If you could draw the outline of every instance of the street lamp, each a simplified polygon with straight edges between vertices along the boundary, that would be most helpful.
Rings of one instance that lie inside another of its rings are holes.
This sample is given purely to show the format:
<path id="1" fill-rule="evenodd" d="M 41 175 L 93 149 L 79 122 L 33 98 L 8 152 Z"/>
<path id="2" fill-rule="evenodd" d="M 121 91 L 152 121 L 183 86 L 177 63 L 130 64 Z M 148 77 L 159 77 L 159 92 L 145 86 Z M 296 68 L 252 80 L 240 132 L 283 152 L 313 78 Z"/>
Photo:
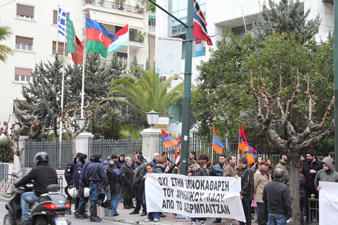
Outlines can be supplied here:
<path id="1" fill-rule="evenodd" d="M 154 110 L 151 111 L 146 113 L 147 117 L 148 124 L 150 125 L 150 128 L 154 128 L 154 125 L 157 124 L 158 124 L 159 114 L 159 113 L 154 111 Z"/>
<path id="2" fill-rule="evenodd" d="M 85 119 L 83 118 L 79 118 L 78 120 L 79 128 L 81 129 L 84 125 Z"/>

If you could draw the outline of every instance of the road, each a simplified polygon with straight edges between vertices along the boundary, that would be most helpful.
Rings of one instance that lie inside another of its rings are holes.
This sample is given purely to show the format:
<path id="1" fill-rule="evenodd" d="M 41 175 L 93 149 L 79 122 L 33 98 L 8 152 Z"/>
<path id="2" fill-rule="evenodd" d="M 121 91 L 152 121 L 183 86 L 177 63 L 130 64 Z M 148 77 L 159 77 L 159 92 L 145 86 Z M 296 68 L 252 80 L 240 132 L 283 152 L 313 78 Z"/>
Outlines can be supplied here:
<path id="1" fill-rule="evenodd" d="M 89 219 L 75 219 L 73 215 L 66 215 L 67 220 L 71 221 L 71 224 L 74 225 L 82 225 L 89 224 L 93 225 L 93 223 L 91 223 L 90 224 Z M 5 205 L 6 203 L 2 201 L 0 201 L 0 224 L 4 223 L 3 222 L 3 219 L 7 212 L 5 208 Z M 126 225 L 126 223 L 119 223 L 114 221 L 105 220 L 103 219 L 101 223 L 99 223 L 97 224 L 104 225 L 113 225 L 111 224 L 118 225 Z"/>

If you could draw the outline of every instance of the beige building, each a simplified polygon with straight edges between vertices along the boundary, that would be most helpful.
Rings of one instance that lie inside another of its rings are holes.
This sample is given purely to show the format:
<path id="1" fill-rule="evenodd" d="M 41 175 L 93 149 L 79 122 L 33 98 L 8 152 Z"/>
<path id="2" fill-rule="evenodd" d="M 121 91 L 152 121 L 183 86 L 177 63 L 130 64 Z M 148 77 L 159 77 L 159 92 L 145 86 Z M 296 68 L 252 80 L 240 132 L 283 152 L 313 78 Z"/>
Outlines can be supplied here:
<path id="1" fill-rule="evenodd" d="M 117 55 L 122 62 L 127 63 L 128 58 L 132 61 L 135 55 L 140 66 L 144 66 L 149 59 L 151 65 L 154 60 L 155 33 L 155 15 L 144 8 L 137 8 L 136 6 L 143 1 L 132 0 L 122 3 L 104 0 L 99 1 L 79 0 L 27 0 L 5 1 L 0 1 L 0 26 L 10 26 L 13 33 L 7 40 L 0 42 L 12 48 L 14 53 L 8 57 L 6 63 L 0 62 L 0 88 L 1 92 L 0 99 L 1 108 L 0 115 L 0 122 L 14 118 L 15 105 L 16 99 L 22 100 L 21 90 L 23 85 L 27 85 L 30 82 L 31 72 L 34 68 L 36 63 L 51 61 L 53 60 L 56 52 L 56 44 L 59 40 L 59 52 L 63 52 L 63 45 L 64 39 L 62 35 L 58 37 L 57 30 L 57 14 L 58 6 L 66 12 L 73 21 L 76 33 L 80 40 L 84 41 L 85 16 L 96 20 L 104 25 L 108 31 L 114 34 L 121 28 L 129 23 L 129 30 L 130 36 L 129 49 L 125 46 L 118 50 Z M 72 63 L 71 55 L 69 54 L 64 57 L 65 63 Z M 109 60 L 111 55 L 103 60 Z"/>

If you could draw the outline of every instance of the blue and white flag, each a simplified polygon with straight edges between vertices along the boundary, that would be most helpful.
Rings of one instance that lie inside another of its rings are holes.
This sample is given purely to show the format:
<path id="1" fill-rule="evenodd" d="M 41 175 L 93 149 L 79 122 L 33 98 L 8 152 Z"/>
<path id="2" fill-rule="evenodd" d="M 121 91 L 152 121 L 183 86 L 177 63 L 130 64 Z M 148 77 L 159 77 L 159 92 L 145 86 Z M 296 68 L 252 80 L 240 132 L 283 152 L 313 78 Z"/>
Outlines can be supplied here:
<path id="1" fill-rule="evenodd" d="M 63 36 L 67 35 L 66 34 L 66 14 L 60 7 L 58 10 L 58 21 L 57 19 L 58 27 L 58 33 L 59 33 Z"/>

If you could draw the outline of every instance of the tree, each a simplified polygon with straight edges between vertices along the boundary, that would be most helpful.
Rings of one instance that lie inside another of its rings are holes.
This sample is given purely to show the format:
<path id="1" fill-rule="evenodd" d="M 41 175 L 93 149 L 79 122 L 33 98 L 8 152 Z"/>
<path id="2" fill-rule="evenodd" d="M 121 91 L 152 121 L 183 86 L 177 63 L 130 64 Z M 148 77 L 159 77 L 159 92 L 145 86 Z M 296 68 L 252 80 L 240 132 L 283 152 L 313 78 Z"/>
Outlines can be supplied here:
<path id="1" fill-rule="evenodd" d="M 319 27 L 321 21 L 318 14 L 315 19 L 307 19 L 310 13 L 310 9 L 305 12 L 305 13 L 301 11 L 299 0 L 283 0 L 279 1 L 279 5 L 272 0 L 269 0 L 269 9 L 264 3 L 262 11 L 258 18 L 257 24 L 256 22 L 253 27 L 254 37 L 258 40 L 263 39 L 272 34 L 273 31 L 278 34 L 281 34 L 285 32 L 288 34 L 295 33 L 297 36 L 297 40 L 303 42 L 312 38 L 316 34 L 318 33 Z"/>
<path id="2" fill-rule="evenodd" d="M 31 82 L 27 86 L 23 86 L 22 93 L 24 101 L 18 101 L 18 108 L 20 109 L 16 114 L 17 118 L 21 118 L 24 123 L 29 127 L 29 123 L 32 119 L 33 115 L 39 115 L 38 119 L 39 125 L 39 133 L 46 137 L 52 129 L 55 138 L 57 138 L 59 125 L 58 120 L 58 114 L 59 110 L 57 106 L 61 101 L 61 89 L 62 69 L 63 65 L 56 54 L 54 61 L 45 63 L 41 62 L 37 64 L 32 72 Z M 67 98 L 67 94 L 66 92 L 65 98 Z"/>
<path id="3" fill-rule="evenodd" d="M 7 56 L 8 54 L 12 54 L 13 53 L 12 49 L 5 45 L 0 44 L 0 61 L 6 62 Z M 2 41 L 9 37 L 12 34 L 9 27 L 4 26 L 0 26 L 0 41 Z"/>
<path id="4" fill-rule="evenodd" d="M 29 135 L 24 139 L 22 145 L 20 145 L 20 141 L 21 133 L 25 125 L 20 121 L 14 121 L 11 126 L 11 128 L 9 128 L 10 124 L 8 123 L 11 121 L 6 121 L 4 122 L 2 127 L 0 127 L 0 135 L 5 135 L 9 144 L 9 146 L 13 154 L 19 157 L 20 165 L 22 169 L 25 165 L 24 156 L 24 152 L 26 144 L 27 144 L 28 140 L 32 138 L 36 129 L 39 125 L 38 120 L 38 116 L 35 116 L 35 120 L 31 123 Z"/>
<path id="5" fill-rule="evenodd" d="M 110 96 L 106 98 L 102 101 L 112 100 L 122 102 L 132 108 L 142 117 L 145 125 L 146 123 L 145 113 L 150 111 L 153 109 L 158 112 L 163 116 L 167 114 L 170 107 L 171 106 L 183 97 L 183 83 L 180 84 L 169 90 L 168 89 L 171 83 L 176 77 L 171 77 L 165 81 L 161 81 L 159 76 L 154 70 L 151 72 L 138 68 L 134 68 L 140 74 L 140 78 L 138 78 L 134 75 L 130 73 L 125 74 L 121 75 L 121 79 L 116 79 L 112 81 L 112 86 L 109 92 Z M 117 93 L 121 95 L 120 97 L 115 97 L 114 94 Z"/>
<path id="6" fill-rule="evenodd" d="M 203 115 L 204 124 L 214 123 L 219 125 L 218 132 L 228 133 L 232 137 L 237 134 L 237 129 L 242 122 L 251 128 L 248 137 L 261 136 L 260 140 L 268 145 L 266 150 L 273 150 L 277 152 L 284 152 L 288 156 L 290 169 L 290 188 L 292 195 L 293 203 L 294 221 L 300 221 L 299 198 L 299 157 L 316 144 L 333 135 L 333 128 L 331 112 L 333 103 L 333 49 L 333 39 L 323 43 L 319 43 L 309 40 L 305 43 L 298 42 L 296 34 L 277 34 L 273 33 L 264 40 L 257 42 L 248 34 L 241 40 L 232 36 L 230 41 L 226 41 L 226 36 L 217 44 L 219 49 L 213 52 L 209 62 L 203 63 L 201 67 L 200 83 L 194 97 L 194 108 L 197 113 Z M 256 148 L 259 152 L 263 149 Z M 324 91 L 322 87 L 327 87 Z"/>

